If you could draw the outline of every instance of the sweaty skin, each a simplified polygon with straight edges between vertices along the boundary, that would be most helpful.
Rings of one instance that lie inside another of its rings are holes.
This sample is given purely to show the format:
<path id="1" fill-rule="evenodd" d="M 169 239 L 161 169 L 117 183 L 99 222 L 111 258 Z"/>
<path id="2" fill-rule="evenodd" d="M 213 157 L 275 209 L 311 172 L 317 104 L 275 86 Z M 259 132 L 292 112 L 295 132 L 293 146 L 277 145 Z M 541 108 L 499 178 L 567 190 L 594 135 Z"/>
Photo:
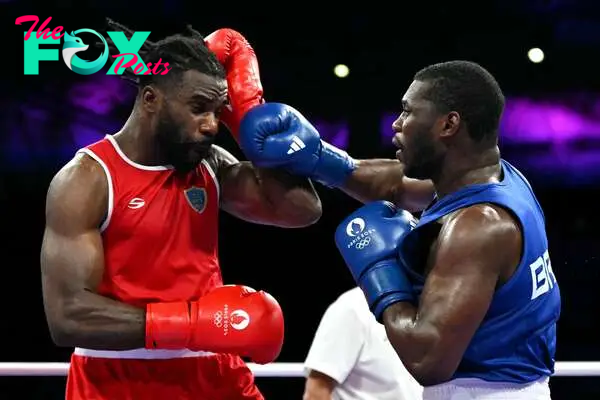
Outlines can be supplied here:
<path id="1" fill-rule="evenodd" d="M 434 187 L 432 182 L 428 180 L 420 180 L 408 178 L 404 174 L 404 166 L 399 160 L 391 159 L 369 159 L 367 160 L 357 160 L 357 167 L 340 189 L 358 201 L 365 203 L 378 200 L 387 200 L 411 212 L 421 211 L 432 201 L 434 193 Z"/>
<path id="2" fill-rule="evenodd" d="M 127 157 L 137 163 L 145 165 L 165 165 L 174 160 L 184 169 L 196 165 L 205 157 L 215 172 L 221 189 L 220 196 L 222 209 L 249 222 L 287 228 L 304 227 L 317 221 L 322 213 L 320 200 L 310 180 L 292 176 L 277 170 L 257 170 L 250 162 L 240 162 L 223 148 L 211 145 L 218 130 L 218 116 L 227 94 L 225 81 L 191 70 L 184 73 L 180 87 L 176 86 L 171 90 L 148 86 L 140 91 L 134 110 L 123 128 L 114 138 Z M 119 350 L 143 348 L 145 344 L 145 310 L 96 294 L 104 272 L 104 251 L 100 227 L 108 211 L 108 184 L 102 167 L 87 155 L 78 155 L 55 175 L 48 190 L 46 209 L 46 223 L 41 252 L 43 298 L 48 323 L 53 340 L 60 346 L 107 350 Z"/>
<path id="3" fill-rule="evenodd" d="M 52 339 L 58 346 L 111 350 L 123 350 L 145 347 L 145 310 L 134 307 L 96 294 L 95 290 L 100 283 L 104 269 L 104 251 L 99 227 L 107 213 L 108 189 L 106 177 L 100 165 L 87 155 L 80 155 L 61 169 L 52 181 L 47 195 L 46 224 L 41 253 L 42 282 L 44 305 Z"/>
<path id="4" fill-rule="evenodd" d="M 426 281 L 417 307 L 407 302 L 394 303 L 384 311 L 383 321 L 390 342 L 410 373 L 424 386 L 442 383 L 450 379 L 456 370 L 468 345 L 488 310 L 496 290 L 512 276 L 521 259 L 523 240 L 521 227 L 512 214 L 499 206 L 488 204 L 478 204 L 458 210 L 424 229 L 420 242 L 421 254 L 416 254 L 418 261 L 412 267 L 425 276 Z M 470 184 L 498 182 L 502 177 L 498 147 L 485 142 L 476 142 L 471 139 L 458 112 L 440 112 L 427 97 L 429 82 L 413 81 L 404 96 L 402 113 L 392 126 L 395 132 L 394 142 L 400 150 L 397 155 L 408 176 L 419 178 L 430 175 L 439 199 Z"/>
<path id="5" fill-rule="evenodd" d="M 425 266 L 426 282 L 417 308 L 407 302 L 396 303 L 387 308 L 382 317 L 391 343 L 409 371 L 422 385 L 431 385 L 447 381 L 456 370 L 470 341 L 486 314 L 496 289 L 507 281 L 514 272 L 521 258 L 522 237 L 520 227 L 509 213 L 497 206 L 480 204 L 457 211 L 444 221 L 438 235 L 429 246 Z"/>
<path id="6" fill-rule="evenodd" d="M 41 260 L 44 303 L 51 334 L 55 342 L 60 346 L 110 350 L 120 350 L 144 347 L 145 329 L 145 310 L 134 307 L 96 294 L 104 269 L 104 251 L 99 227 L 108 211 L 108 188 L 105 174 L 98 163 L 86 155 L 79 155 L 60 170 L 51 182 L 47 197 L 46 218 L 47 222 L 42 245 Z M 255 171 L 249 162 L 236 162 L 234 156 L 214 145 L 209 158 L 211 164 L 215 165 L 221 189 L 222 208 L 233 215 L 252 222 L 286 227 L 299 226 L 308 223 L 306 208 L 312 207 L 310 193 L 291 184 L 288 190 L 279 183 L 272 183 L 278 176 L 264 178 Z M 279 173 L 267 171 L 274 175 Z"/>

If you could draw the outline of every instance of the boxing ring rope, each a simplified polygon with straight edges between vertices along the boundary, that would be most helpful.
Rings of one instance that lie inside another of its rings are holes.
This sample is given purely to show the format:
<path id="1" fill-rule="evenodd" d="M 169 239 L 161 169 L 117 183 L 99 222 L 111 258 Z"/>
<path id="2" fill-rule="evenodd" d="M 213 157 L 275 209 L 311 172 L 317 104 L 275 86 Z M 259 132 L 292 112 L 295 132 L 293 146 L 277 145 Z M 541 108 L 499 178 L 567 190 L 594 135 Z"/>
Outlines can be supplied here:
<path id="1" fill-rule="evenodd" d="M 0 376 L 66 376 L 69 368 L 69 363 L 49 362 L 0 362 Z M 256 377 L 303 377 L 303 363 L 292 363 L 278 362 L 264 365 L 249 363 L 248 365 Z M 554 376 L 588 377 L 593 376 L 600 376 L 600 362 L 587 362 L 576 361 L 572 362 L 556 362 Z"/>

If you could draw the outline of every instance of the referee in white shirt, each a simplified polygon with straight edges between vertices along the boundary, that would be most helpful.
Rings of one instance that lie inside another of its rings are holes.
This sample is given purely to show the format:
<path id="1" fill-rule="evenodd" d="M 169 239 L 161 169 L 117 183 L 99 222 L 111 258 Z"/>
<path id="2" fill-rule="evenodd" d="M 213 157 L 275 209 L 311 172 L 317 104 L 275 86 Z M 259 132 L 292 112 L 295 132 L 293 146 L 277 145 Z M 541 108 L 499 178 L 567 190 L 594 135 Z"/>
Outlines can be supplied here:
<path id="1" fill-rule="evenodd" d="M 383 326 L 377 322 L 369 309 L 363 293 L 358 287 L 344 293 L 330 305 L 324 314 L 315 335 L 304 365 L 306 380 L 303 400 L 409 400 L 422 399 L 422 388 L 404 367 L 388 340 Z"/>

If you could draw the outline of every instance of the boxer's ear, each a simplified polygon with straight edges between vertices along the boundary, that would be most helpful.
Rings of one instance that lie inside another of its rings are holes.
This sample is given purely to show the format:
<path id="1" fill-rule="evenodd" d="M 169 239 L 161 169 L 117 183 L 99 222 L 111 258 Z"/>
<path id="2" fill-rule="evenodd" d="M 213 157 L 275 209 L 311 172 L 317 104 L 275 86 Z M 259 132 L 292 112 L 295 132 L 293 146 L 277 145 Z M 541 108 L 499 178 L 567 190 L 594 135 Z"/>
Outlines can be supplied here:
<path id="1" fill-rule="evenodd" d="M 450 137 L 455 135 L 459 128 L 461 120 L 459 112 L 452 111 L 446 115 L 443 122 L 444 124 L 441 135 L 443 137 Z"/>
<path id="2" fill-rule="evenodd" d="M 156 88 L 150 85 L 147 85 L 142 90 L 142 106 L 147 112 L 152 113 L 156 113 L 160 108 L 163 98 L 162 92 Z"/>

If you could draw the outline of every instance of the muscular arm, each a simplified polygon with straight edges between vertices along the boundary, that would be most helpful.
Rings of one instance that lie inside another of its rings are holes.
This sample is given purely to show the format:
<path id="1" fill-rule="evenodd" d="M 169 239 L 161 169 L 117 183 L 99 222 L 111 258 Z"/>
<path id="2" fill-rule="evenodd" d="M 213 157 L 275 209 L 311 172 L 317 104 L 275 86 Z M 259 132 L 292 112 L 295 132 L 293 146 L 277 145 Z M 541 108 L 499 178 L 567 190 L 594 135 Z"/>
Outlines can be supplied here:
<path id="1" fill-rule="evenodd" d="M 213 162 L 217 167 L 217 173 L 221 188 L 221 205 L 223 209 L 233 215 L 250 222 L 287 228 L 305 227 L 313 224 L 320 218 L 322 211 L 320 200 L 310 180 L 305 178 L 296 177 L 279 170 L 263 169 L 256 168 L 249 162 L 240 162 L 231 154 L 218 146 L 214 146 Z"/>
<path id="2" fill-rule="evenodd" d="M 409 371 L 423 385 L 434 385 L 448 380 L 456 370 L 469 343 L 487 312 L 501 275 L 518 264 L 521 252 L 521 236 L 519 227 L 509 214 L 501 209 L 486 205 L 477 205 L 458 212 L 446 222 L 439 235 L 437 249 L 432 256 L 434 265 L 428 275 L 418 308 L 407 302 L 394 303 L 384 311 L 383 321 L 390 342 Z"/>
<path id="3" fill-rule="evenodd" d="M 320 372 L 313 370 L 311 370 L 306 380 L 302 400 L 331 400 L 333 390 L 336 384 L 335 380 L 329 376 Z"/>
<path id="4" fill-rule="evenodd" d="M 100 166 L 86 155 L 79 156 L 59 171 L 52 181 L 47 194 L 46 223 L 41 252 L 43 298 L 47 320 L 53 340 L 59 346 L 109 350 L 118 350 L 144 347 L 145 329 L 145 311 L 99 295 L 95 293 L 101 279 L 104 268 L 103 248 L 99 228 L 107 209 L 107 180 Z"/>
<path id="5" fill-rule="evenodd" d="M 352 197 L 364 203 L 377 200 L 387 200 L 399 206 L 412 212 L 421 211 L 431 202 L 434 192 L 433 182 L 406 178 L 403 172 L 403 166 L 398 160 L 388 159 L 357 160 L 358 166 L 340 189 Z"/>

